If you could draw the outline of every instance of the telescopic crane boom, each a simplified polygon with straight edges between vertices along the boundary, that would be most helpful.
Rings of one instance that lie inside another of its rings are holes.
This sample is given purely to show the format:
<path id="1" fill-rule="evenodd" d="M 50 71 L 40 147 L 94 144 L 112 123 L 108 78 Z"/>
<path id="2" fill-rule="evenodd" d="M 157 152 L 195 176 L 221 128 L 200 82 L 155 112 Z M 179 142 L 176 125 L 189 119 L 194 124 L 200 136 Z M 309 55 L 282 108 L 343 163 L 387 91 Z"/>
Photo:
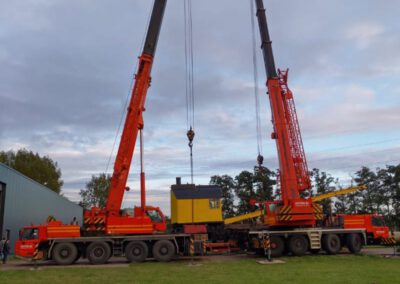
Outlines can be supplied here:
<path id="1" fill-rule="evenodd" d="M 153 9 L 142 54 L 139 58 L 139 63 L 131 98 L 127 111 L 124 128 L 122 133 L 121 140 L 115 162 L 114 166 L 114 170 L 111 181 L 110 193 L 108 197 L 106 209 L 110 215 L 118 215 L 120 210 L 132 160 L 139 131 L 143 129 L 143 113 L 145 110 L 145 103 L 147 92 L 151 82 L 151 70 L 156 49 L 166 4 L 166 0 L 155 0 Z M 145 208 L 144 176 L 143 171 L 141 174 L 141 207 Z"/>
<path id="2" fill-rule="evenodd" d="M 87 231 L 105 232 L 108 234 L 146 234 L 165 230 L 165 219 L 159 208 L 146 206 L 145 183 L 145 176 L 143 168 L 142 147 L 142 130 L 144 125 L 143 116 L 145 109 L 145 103 L 147 92 L 151 82 L 151 71 L 163 18 L 167 0 L 155 0 L 141 56 L 139 58 L 138 68 L 135 77 L 135 82 L 132 90 L 130 102 L 128 106 L 124 126 L 118 151 L 115 162 L 107 203 L 105 208 L 93 208 L 85 213 L 85 227 Z M 134 216 L 122 216 L 120 211 L 125 190 L 128 189 L 126 185 L 138 135 L 140 131 L 141 152 L 141 172 L 140 176 L 141 198 L 141 206 L 134 209 Z M 157 223 L 152 221 L 157 219 Z M 151 215 L 153 219 L 149 217 Z"/>
<path id="3" fill-rule="evenodd" d="M 269 213 L 269 224 L 278 226 L 299 225 L 314 225 L 315 221 L 312 202 L 308 199 L 304 199 L 300 197 L 300 191 L 311 189 L 311 184 L 298 121 L 292 93 L 287 85 L 288 71 L 276 70 L 272 47 L 272 43 L 270 38 L 264 6 L 262 0 L 255 0 L 256 4 L 258 21 L 261 39 L 261 47 L 263 54 L 265 68 L 267 76 L 267 85 L 272 116 L 273 130 L 271 138 L 275 139 L 277 148 L 279 164 L 279 178 L 281 194 L 281 200 L 273 204 Z"/>

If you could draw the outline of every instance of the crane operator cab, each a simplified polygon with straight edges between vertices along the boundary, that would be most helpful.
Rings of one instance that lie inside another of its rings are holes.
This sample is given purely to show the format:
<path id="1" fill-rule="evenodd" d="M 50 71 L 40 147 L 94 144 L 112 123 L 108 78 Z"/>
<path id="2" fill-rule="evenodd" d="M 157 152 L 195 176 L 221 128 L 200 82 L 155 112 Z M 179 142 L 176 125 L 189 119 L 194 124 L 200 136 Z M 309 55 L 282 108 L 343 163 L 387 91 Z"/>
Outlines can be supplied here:
<path id="1" fill-rule="evenodd" d="M 15 251 L 16 255 L 23 257 L 28 257 L 26 258 L 32 257 L 35 251 L 36 246 L 39 244 L 39 238 L 40 226 L 35 227 L 33 226 L 28 226 L 30 227 L 25 227 L 19 231 L 19 237 L 15 245 Z"/>
<path id="2" fill-rule="evenodd" d="M 146 206 L 145 211 L 146 216 L 150 218 L 152 224 L 155 232 L 165 232 L 166 230 L 166 221 L 165 217 L 159 207 Z M 138 216 L 142 211 L 141 207 L 135 207 L 135 216 Z"/>

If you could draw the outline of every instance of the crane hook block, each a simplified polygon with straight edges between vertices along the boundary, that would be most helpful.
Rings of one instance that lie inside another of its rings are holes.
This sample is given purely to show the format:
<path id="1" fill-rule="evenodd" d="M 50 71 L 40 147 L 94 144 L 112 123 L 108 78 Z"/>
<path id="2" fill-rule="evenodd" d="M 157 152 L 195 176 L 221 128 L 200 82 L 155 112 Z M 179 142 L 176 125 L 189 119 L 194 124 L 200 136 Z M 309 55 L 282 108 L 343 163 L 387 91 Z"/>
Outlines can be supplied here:
<path id="1" fill-rule="evenodd" d="M 187 131 L 187 135 L 189 142 L 189 147 L 192 147 L 192 143 L 195 135 L 195 133 L 192 128 L 192 127 Z"/>
<path id="2" fill-rule="evenodd" d="M 263 163 L 264 158 L 260 153 L 257 157 L 257 161 L 260 168 Z"/>

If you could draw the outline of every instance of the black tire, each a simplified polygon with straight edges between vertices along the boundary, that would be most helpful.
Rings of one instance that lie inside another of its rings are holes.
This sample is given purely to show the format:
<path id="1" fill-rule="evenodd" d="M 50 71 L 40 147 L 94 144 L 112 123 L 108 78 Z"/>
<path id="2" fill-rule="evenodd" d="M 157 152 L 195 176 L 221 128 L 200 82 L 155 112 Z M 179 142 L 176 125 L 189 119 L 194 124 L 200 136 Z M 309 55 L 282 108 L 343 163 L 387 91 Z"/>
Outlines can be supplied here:
<path id="1" fill-rule="evenodd" d="M 350 252 L 353 253 L 359 253 L 361 250 L 363 245 L 363 241 L 362 237 L 358 234 L 353 233 L 346 236 L 346 245 Z"/>
<path id="2" fill-rule="evenodd" d="M 338 253 L 341 249 L 341 242 L 339 236 L 335 234 L 328 234 L 322 237 L 322 246 L 325 251 L 329 254 L 333 255 Z"/>
<path id="3" fill-rule="evenodd" d="M 302 235 L 293 235 L 289 240 L 289 244 L 288 242 L 290 252 L 294 255 L 297 256 L 301 256 L 305 254 L 308 250 L 309 245 L 306 237 Z"/>
<path id="4" fill-rule="evenodd" d="M 74 243 L 59 243 L 55 245 L 55 246 L 52 253 L 52 259 L 55 260 L 57 264 L 62 265 L 69 265 L 75 262 L 76 259 L 78 254 L 78 250 Z"/>
<path id="5" fill-rule="evenodd" d="M 102 264 L 106 263 L 111 256 L 111 249 L 109 245 L 105 242 L 99 241 L 98 242 L 94 242 L 90 244 L 87 248 L 86 253 L 87 257 L 91 264 Z"/>
<path id="6" fill-rule="evenodd" d="M 82 254 L 80 250 L 79 249 L 76 257 L 73 263 L 75 263 L 81 258 Z"/>
<path id="7" fill-rule="evenodd" d="M 167 240 L 158 240 L 154 245 L 152 251 L 154 258 L 159 261 L 163 262 L 167 262 L 171 260 L 175 255 L 175 247 L 173 243 L 171 241 Z"/>
<path id="8" fill-rule="evenodd" d="M 141 241 L 133 241 L 129 243 L 128 244 L 125 249 L 125 255 L 129 262 L 144 262 L 148 255 L 148 249 L 147 244 Z"/>
<path id="9" fill-rule="evenodd" d="M 271 256 L 274 257 L 278 257 L 282 256 L 285 249 L 285 245 L 284 240 L 280 237 L 276 236 L 272 236 L 270 239 L 271 252 Z"/>

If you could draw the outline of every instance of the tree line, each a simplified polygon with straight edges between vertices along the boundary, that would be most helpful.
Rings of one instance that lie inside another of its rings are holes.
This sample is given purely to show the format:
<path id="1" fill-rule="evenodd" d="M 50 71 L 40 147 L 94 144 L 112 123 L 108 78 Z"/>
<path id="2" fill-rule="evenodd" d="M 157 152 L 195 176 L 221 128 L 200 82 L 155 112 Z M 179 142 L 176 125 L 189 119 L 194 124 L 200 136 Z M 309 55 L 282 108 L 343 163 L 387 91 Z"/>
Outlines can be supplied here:
<path id="1" fill-rule="evenodd" d="M 32 152 L 25 149 L 21 149 L 17 151 L 0 151 L 0 162 L 14 169 L 35 181 L 47 187 L 56 193 L 60 193 L 63 182 L 61 178 L 61 170 L 56 162 L 47 156 L 41 156 L 37 153 Z"/>
<path id="2" fill-rule="evenodd" d="M 371 169 L 367 167 L 362 167 L 354 173 L 349 186 L 366 185 L 367 189 L 339 197 L 321 201 L 325 212 L 351 214 L 370 214 L 377 213 L 385 216 L 386 223 L 392 228 L 399 229 L 400 221 L 400 164 L 396 165 L 388 165 L 383 168 Z M 230 217 L 251 212 L 256 209 L 251 200 L 263 201 L 277 199 L 281 197 L 276 181 L 278 176 L 277 172 L 264 167 L 255 167 L 252 171 L 244 170 L 234 177 L 227 175 L 216 175 L 211 177 L 210 184 L 220 186 L 222 193 L 222 208 L 224 217 Z M 61 170 L 56 162 L 47 156 L 43 156 L 25 149 L 15 151 L 0 151 L 0 162 L 5 164 L 56 192 L 60 193 L 63 182 L 61 178 Z M 85 188 L 80 190 L 81 200 L 80 205 L 85 208 L 90 208 L 91 206 L 104 207 L 106 202 L 110 183 L 110 175 L 102 174 L 92 176 L 91 180 L 87 183 Z M 339 179 L 324 171 L 313 169 L 310 173 L 312 188 L 310 192 L 301 194 L 310 196 L 322 194 L 344 188 Z"/>
<path id="3" fill-rule="evenodd" d="M 345 186 L 340 183 L 339 179 L 326 172 L 315 168 L 309 173 L 312 181 L 312 190 L 301 195 L 312 196 L 326 193 L 351 186 L 366 185 L 366 189 L 342 196 L 328 199 L 321 201 L 324 211 L 334 214 L 336 213 L 353 214 L 382 214 L 385 218 L 386 224 L 395 229 L 399 229 L 400 219 L 400 165 L 388 165 L 384 168 L 377 168 L 374 170 L 367 167 L 363 167 L 354 173 L 350 185 Z M 227 175 L 216 175 L 211 177 L 210 184 L 220 186 L 222 193 L 222 208 L 224 217 L 231 217 L 237 215 L 248 213 L 256 209 L 250 200 L 254 199 L 258 201 L 263 201 L 276 199 L 280 198 L 280 193 L 277 187 L 277 172 L 264 167 L 256 167 L 251 171 L 243 171 L 234 177 Z"/>

